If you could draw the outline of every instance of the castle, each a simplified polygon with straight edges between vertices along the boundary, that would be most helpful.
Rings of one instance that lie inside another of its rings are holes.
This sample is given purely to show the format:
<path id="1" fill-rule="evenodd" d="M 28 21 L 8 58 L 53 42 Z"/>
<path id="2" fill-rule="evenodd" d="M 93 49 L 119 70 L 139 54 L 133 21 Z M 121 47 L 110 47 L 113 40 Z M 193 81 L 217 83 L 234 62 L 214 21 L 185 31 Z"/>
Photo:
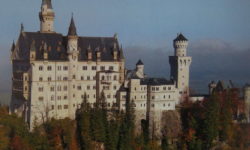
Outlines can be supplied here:
<path id="1" fill-rule="evenodd" d="M 154 126 L 154 128 L 160 134 L 161 123 L 160 123 L 162 111 L 175 110 L 182 98 L 189 95 L 189 70 L 192 60 L 187 54 L 188 41 L 182 34 L 178 34 L 173 44 L 175 50 L 174 55 L 169 57 L 169 61 L 171 68 L 170 80 L 163 78 L 151 78 L 144 74 L 144 63 L 140 59 L 133 70 L 127 70 L 125 67 L 125 58 L 116 34 L 111 37 L 86 37 L 78 35 L 73 16 L 72 16 L 67 35 L 65 36 L 59 33 L 55 32 L 54 27 L 55 14 L 52 5 L 51 0 L 42 0 L 41 10 L 39 14 L 40 22 L 40 31 L 36 32 L 25 32 L 22 25 L 19 37 L 16 43 L 13 43 L 11 50 L 11 57 L 13 70 L 12 79 L 12 97 L 10 111 L 24 117 L 32 130 L 35 123 L 41 123 L 50 118 L 62 119 L 68 117 L 74 120 L 76 110 L 79 108 L 84 98 L 92 105 L 105 96 L 106 104 L 109 109 L 114 107 L 120 110 L 125 110 L 126 102 L 128 100 L 133 102 L 135 111 L 137 124 L 143 119 L 149 119 L 150 127 Z"/>

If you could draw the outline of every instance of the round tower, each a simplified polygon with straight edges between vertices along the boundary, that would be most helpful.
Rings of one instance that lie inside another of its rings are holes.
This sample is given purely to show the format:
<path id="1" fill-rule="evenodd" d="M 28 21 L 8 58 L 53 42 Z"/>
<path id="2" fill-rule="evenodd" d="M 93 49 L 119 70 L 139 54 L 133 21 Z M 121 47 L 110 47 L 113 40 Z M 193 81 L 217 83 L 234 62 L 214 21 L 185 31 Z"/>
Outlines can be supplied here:
<path id="1" fill-rule="evenodd" d="M 39 14 L 40 22 L 40 32 L 45 33 L 55 32 L 54 31 L 54 22 L 55 14 L 53 10 L 51 0 L 42 0 L 41 10 Z"/>
<path id="2" fill-rule="evenodd" d="M 142 61 L 140 60 L 139 60 L 136 65 L 136 73 L 139 78 L 144 78 L 144 65 Z"/>
<path id="3" fill-rule="evenodd" d="M 187 55 L 187 51 L 188 41 L 181 33 L 179 34 L 178 34 L 176 39 L 174 39 L 173 43 L 175 50 L 175 56 L 185 56 Z"/>
<path id="4" fill-rule="evenodd" d="M 173 44 L 175 51 L 175 52 L 174 56 L 169 56 L 169 62 L 171 67 L 171 71 L 170 78 L 174 80 L 176 83 L 176 89 L 177 87 L 182 98 L 188 96 L 189 92 L 189 83 L 190 67 L 192 60 L 192 58 L 188 56 L 187 55 L 187 51 L 188 41 L 181 33 L 177 35 L 177 37 L 173 40 Z"/>

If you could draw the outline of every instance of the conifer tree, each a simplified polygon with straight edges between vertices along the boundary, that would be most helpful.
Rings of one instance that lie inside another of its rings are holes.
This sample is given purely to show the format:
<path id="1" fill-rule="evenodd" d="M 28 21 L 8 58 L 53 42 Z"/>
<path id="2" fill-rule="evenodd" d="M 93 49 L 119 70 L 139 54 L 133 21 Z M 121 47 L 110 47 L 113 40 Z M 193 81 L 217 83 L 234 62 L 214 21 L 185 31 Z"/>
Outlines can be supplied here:
<path id="1" fill-rule="evenodd" d="M 91 144 L 90 127 L 90 107 L 88 103 L 87 102 L 87 97 L 85 92 L 83 102 L 80 109 L 78 111 L 77 109 L 76 119 L 77 123 L 78 139 L 79 144 L 81 148 L 81 150 L 91 150 L 92 148 Z"/>
<path id="2" fill-rule="evenodd" d="M 209 99 L 205 105 L 206 109 L 205 115 L 205 119 L 203 125 L 202 132 L 203 130 L 203 135 L 202 135 L 204 139 L 204 149 L 209 149 L 212 145 L 213 141 L 217 139 L 218 138 L 219 130 L 219 105 L 218 96 L 217 94 L 213 94 L 210 99 Z"/>

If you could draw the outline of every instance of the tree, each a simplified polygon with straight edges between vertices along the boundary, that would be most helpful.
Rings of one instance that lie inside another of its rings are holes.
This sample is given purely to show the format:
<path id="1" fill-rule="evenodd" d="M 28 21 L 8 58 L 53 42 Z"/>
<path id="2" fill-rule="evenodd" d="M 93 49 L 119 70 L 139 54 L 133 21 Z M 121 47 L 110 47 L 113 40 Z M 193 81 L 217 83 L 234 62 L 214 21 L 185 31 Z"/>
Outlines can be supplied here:
<path id="1" fill-rule="evenodd" d="M 82 105 L 81 103 L 81 107 L 78 111 L 77 109 L 76 117 L 77 125 L 78 141 L 81 148 L 81 150 L 91 150 L 92 148 L 91 142 L 90 129 L 90 107 L 87 101 L 87 97 L 85 92 L 84 97 L 84 99 Z"/>
<path id="2" fill-rule="evenodd" d="M 225 141 L 231 138 L 232 136 L 232 115 L 233 117 L 232 112 L 232 93 L 230 91 L 226 91 L 226 94 L 224 98 L 223 96 L 224 100 L 223 99 L 222 104 L 220 116 L 220 139 L 221 141 Z"/>
<path id="3" fill-rule="evenodd" d="M 213 141 L 217 139 L 219 132 L 219 106 L 218 95 L 214 94 L 213 94 L 209 100 L 205 103 L 205 107 L 206 109 L 205 114 L 202 131 L 203 131 L 203 136 L 202 134 L 204 141 L 204 149 L 209 149 L 212 145 Z"/>

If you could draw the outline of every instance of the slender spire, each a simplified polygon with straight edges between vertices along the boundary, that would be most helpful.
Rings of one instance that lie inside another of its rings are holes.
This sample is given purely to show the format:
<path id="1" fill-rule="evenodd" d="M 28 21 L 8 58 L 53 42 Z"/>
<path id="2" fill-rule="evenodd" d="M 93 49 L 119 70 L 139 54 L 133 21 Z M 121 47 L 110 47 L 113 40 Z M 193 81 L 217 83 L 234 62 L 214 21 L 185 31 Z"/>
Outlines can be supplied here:
<path id="1" fill-rule="evenodd" d="M 21 23 L 21 27 L 20 32 L 24 32 L 24 27 L 23 23 Z"/>
<path id="2" fill-rule="evenodd" d="M 51 0 L 43 0 L 42 3 L 42 5 L 47 5 L 47 8 L 52 9 L 53 9 L 52 6 Z"/>
<path id="3" fill-rule="evenodd" d="M 74 21 L 73 14 L 72 15 L 71 20 L 68 32 L 69 37 L 70 36 L 77 36 L 77 33 Z"/>

